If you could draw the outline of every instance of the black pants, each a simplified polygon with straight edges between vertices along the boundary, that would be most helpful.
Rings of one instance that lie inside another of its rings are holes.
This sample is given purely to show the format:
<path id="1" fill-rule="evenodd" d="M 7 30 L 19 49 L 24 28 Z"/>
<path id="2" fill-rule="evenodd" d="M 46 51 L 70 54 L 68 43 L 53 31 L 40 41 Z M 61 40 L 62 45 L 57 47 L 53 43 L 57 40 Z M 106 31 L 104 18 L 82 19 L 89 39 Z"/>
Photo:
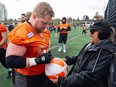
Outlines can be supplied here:
<path id="1" fill-rule="evenodd" d="M 30 76 L 26 76 L 18 73 L 16 71 L 15 73 L 15 87 L 57 87 L 57 85 L 52 82 L 48 79 L 44 73 L 39 75 Z"/>
<path id="2" fill-rule="evenodd" d="M 83 29 L 82 34 L 86 34 L 87 33 L 85 29 L 84 31 Z"/>
<path id="3" fill-rule="evenodd" d="M 59 39 L 58 43 L 62 43 L 66 44 L 67 40 L 67 38 L 68 34 L 61 34 L 59 35 Z"/>
<path id="4" fill-rule="evenodd" d="M 3 66 L 8 69 L 7 65 L 6 64 L 6 60 L 5 62 L 6 58 L 5 55 L 6 57 L 6 49 L 2 48 L 0 48 L 0 61 Z"/>

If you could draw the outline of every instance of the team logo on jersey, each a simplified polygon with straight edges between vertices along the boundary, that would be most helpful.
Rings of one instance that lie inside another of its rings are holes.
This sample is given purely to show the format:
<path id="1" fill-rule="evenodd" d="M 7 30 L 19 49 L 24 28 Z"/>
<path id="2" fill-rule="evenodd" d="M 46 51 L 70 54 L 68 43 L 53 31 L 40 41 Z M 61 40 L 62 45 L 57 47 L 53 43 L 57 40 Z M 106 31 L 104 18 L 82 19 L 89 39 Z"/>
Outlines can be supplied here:
<path id="1" fill-rule="evenodd" d="M 33 34 L 35 33 L 31 32 L 27 34 L 28 39 L 29 38 L 35 35 Z"/>

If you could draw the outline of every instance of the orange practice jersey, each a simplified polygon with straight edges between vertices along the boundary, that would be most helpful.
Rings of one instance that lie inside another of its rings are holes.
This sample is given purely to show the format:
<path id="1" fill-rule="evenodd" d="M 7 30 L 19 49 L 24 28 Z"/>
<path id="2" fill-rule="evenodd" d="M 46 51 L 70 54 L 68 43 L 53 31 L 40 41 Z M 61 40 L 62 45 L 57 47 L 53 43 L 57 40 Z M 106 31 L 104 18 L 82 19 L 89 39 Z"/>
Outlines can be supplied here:
<path id="1" fill-rule="evenodd" d="M 62 28 L 66 28 L 66 29 L 71 25 L 67 23 L 64 23 L 66 24 L 61 23 L 57 26 L 61 29 L 59 30 L 62 30 Z M 59 33 L 67 33 L 69 32 L 64 30 Z"/>
<path id="2" fill-rule="evenodd" d="M 2 39 L 1 32 L 7 32 L 7 30 L 5 26 L 1 24 L 0 25 L 0 42 Z M 0 48 L 6 48 L 7 46 L 7 41 L 4 45 L 0 46 Z"/>
<path id="3" fill-rule="evenodd" d="M 44 30 L 44 32 L 39 34 L 35 32 L 32 26 L 26 22 L 24 23 L 20 26 L 18 26 L 10 32 L 9 36 L 8 34 L 9 41 L 15 44 L 25 47 L 27 49 L 25 54 L 24 55 L 25 58 L 30 57 L 28 58 L 36 57 L 40 55 L 41 55 L 47 51 L 48 51 L 49 46 L 50 34 L 45 32 Z M 32 66 L 27 68 L 19 69 L 21 68 L 16 68 L 15 70 L 20 73 L 26 75 L 37 75 L 43 73 L 45 69 L 45 64 L 40 64 L 38 65 Z"/>

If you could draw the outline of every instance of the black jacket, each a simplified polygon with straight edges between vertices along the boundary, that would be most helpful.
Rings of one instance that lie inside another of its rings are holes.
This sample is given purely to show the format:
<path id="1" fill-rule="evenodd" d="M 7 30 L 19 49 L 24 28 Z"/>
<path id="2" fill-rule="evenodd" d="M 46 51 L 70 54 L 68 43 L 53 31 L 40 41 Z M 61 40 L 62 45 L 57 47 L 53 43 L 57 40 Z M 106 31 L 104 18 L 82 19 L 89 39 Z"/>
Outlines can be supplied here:
<path id="1" fill-rule="evenodd" d="M 105 40 L 97 44 L 92 44 L 90 43 L 84 46 L 82 50 L 80 52 L 78 56 L 70 57 L 67 61 L 68 64 L 71 65 L 69 64 L 74 64 L 71 70 L 68 75 L 64 80 L 63 83 L 63 87 L 108 87 L 108 80 L 109 68 L 111 61 L 113 57 L 111 53 L 107 50 L 113 51 L 111 52 L 114 52 L 116 48 L 114 44 L 109 40 Z"/>

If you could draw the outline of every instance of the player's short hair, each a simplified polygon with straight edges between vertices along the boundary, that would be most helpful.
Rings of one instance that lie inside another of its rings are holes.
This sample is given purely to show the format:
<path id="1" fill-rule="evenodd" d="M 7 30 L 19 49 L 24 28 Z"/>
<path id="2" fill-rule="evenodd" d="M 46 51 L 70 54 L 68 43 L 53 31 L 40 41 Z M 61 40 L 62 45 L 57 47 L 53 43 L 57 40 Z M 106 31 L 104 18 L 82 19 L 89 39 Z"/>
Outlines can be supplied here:
<path id="1" fill-rule="evenodd" d="M 40 2 L 40 4 L 39 2 L 33 10 L 33 13 L 35 13 L 37 17 L 43 17 L 47 15 L 51 15 L 49 16 L 54 17 L 54 12 L 51 6 L 49 6 L 51 5 L 46 2 Z"/>

